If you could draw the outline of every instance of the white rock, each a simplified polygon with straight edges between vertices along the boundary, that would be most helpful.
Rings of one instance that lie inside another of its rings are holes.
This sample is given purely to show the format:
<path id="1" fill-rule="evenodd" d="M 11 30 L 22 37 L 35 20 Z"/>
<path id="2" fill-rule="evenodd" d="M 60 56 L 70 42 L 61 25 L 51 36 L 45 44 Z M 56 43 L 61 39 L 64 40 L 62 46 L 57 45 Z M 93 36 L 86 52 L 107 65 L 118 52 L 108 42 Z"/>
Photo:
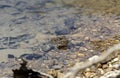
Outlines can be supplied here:
<path id="1" fill-rule="evenodd" d="M 120 61 L 118 60 L 120 59 L 116 58 L 112 60 L 112 64 L 114 62 Z"/>
<path id="2" fill-rule="evenodd" d="M 102 76 L 99 78 L 113 78 L 119 75 L 120 74 L 120 70 L 113 70 L 115 71 L 111 71 L 106 73 Z"/>

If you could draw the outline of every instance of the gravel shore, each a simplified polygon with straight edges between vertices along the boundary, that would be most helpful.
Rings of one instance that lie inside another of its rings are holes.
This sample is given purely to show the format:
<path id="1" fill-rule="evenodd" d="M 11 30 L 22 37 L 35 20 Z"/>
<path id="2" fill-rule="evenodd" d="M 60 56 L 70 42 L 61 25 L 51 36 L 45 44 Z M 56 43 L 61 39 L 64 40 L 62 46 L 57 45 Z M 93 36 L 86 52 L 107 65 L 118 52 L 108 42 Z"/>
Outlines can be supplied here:
<path id="1" fill-rule="evenodd" d="M 86 15 L 82 14 L 83 9 L 76 9 L 75 7 L 69 6 L 69 7 L 62 4 L 58 3 L 54 0 L 0 0 L 0 17 L 1 15 L 0 22 L 0 74 L 0 78 L 12 78 L 12 69 L 19 68 L 19 62 L 16 61 L 15 58 L 23 58 L 27 60 L 29 65 L 32 69 L 44 71 L 43 72 L 49 71 L 47 70 L 51 69 L 55 69 L 65 71 L 65 72 L 77 62 L 80 62 L 85 60 L 95 55 L 98 55 L 102 53 L 98 50 L 94 49 L 94 45 L 90 43 L 93 41 L 102 40 L 106 40 L 114 37 L 119 35 L 120 33 L 120 16 L 112 15 L 111 15 L 90 14 Z M 120 41 L 120 37 L 118 40 Z M 103 78 L 105 77 L 100 77 Z"/>

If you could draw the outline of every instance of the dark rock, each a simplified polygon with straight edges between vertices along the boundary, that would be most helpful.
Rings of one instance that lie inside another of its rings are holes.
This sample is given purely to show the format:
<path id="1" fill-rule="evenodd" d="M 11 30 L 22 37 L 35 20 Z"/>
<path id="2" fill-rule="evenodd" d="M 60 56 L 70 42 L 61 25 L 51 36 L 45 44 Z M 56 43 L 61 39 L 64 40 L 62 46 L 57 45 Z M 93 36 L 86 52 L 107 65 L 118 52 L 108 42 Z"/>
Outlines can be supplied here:
<path id="1" fill-rule="evenodd" d="M 42 57 L 42 55 L 36 54 L 24 54 L 19 57 L 21 58 L 27 58 L 25 59 L 31 60 L 36 59 L 37 60 Z"/>
<path id="2" fill-rule="evenodd" d="M 42 51 L 47 52 L 52 51 L 50 50 L 54 49 L 54 47 L 48 43 L 49 44 L 43 44 L 41 47 Z"/>
<path id="3" fill-rule="evenodd" d="M 13 71 L 13 78 L 42 78 L 45 77 L 38 72 L 34 71 L 31 69 L 29 69 L 26 67 L 27 63 L 24 59 L 22 64 L 21 62 L 21 66 L 20 69 L 11 70 Z"/>
<path id="4" fill-rule="evenodd" d="M 76 43 L 75 46 L 80 46 L 80 47 L 85 45 L 84 42 L 78 42 L 80 43 Z"/>
<path id="5" fill-rule="evenodd" d="M 120 75 L 119 75 L 115 78 L 120 78 Z"/>
<path id="6" fill-rule="evenodd" d="M 10 5 L 0 5 L 0 8 L 4 8 L 11 7 Z"/>
<path id="7" fill-rule="evenodd" d="M 57 37 L 50 40 L 56 45 L 56 47 L 60 50 L 66 50 L 68 47 L 69 40 L 64 36 L 59 36 L 61 37 Z"/>
<path id="8" fill-rule="evenodd" d="M 56 34 L 59 35 L 65 35 L 70 33 L 70 30 L 66 28 L 64 28 L 60 27 L 62 28 L 57 28 L 55 31 Z"/>
<path id="9" fill-rule="evenodd" d="M 8 58 L 15 58 L 15 56 L 11 54 L 8 54 Z"/>

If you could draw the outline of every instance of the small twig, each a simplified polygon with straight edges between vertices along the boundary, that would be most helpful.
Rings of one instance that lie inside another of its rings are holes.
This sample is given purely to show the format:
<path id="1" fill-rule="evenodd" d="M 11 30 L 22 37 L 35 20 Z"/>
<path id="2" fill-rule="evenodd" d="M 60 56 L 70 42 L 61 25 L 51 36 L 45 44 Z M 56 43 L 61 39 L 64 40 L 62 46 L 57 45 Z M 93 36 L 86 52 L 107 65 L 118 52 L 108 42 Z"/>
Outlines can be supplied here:
<path id="1" fill-rule="evenodd" d="M 41 74 L 50 78 L 54 78 L 54 77 L 48 74 L 44 73 L 40 71 L 36 71 L 39 72 Z"/>

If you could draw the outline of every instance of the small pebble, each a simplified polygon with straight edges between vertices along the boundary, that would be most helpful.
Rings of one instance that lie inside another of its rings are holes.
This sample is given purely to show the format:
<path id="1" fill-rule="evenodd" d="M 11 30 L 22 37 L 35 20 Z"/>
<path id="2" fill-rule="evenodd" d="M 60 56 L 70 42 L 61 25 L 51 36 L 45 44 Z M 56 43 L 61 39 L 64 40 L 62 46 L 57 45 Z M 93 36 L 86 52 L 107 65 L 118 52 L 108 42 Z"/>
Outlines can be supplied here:
<path id="1" fill-rule="evenodd" d="M 119 59 L 117 58 L 113 59 L 111 62 L 113 63 L 119 61 Z"/>
<path id="2" fill-rule="evenodd" d="M 78 56 L 83 57 L 86 55 L 84 54 L 79 52 L 75 54 Z"/>
<path id="3" fill-rule="evenodd" d="M 117 69 L 119 69 L 120 68 L 120 64 L 114 64 L 113 67 Z"/>
<path id="4" fill-rule="evenodd" d="M 109 66 L 106 64 L 105 64 L 101 67 L 104 69 L 108 68 Z"/>
<path id="5" fill-rule="evenodd" d="M 85 37 L 84 40 L 90 40 L 90 38 L 89 37 Z"/>
<path id="6" fill-rule="evenodd" d="M 98 69 L 102 75 L 103 74 L 105 73 L 103 69 L 100 68 Z"/>
<path id="7" fill-rule="evenodd" d="M 99 78 L 114 78 L 120 74 L 120 70 L 113 70 L 115 71 L 110 71 L 106 73 L 102 76 Z"/>

